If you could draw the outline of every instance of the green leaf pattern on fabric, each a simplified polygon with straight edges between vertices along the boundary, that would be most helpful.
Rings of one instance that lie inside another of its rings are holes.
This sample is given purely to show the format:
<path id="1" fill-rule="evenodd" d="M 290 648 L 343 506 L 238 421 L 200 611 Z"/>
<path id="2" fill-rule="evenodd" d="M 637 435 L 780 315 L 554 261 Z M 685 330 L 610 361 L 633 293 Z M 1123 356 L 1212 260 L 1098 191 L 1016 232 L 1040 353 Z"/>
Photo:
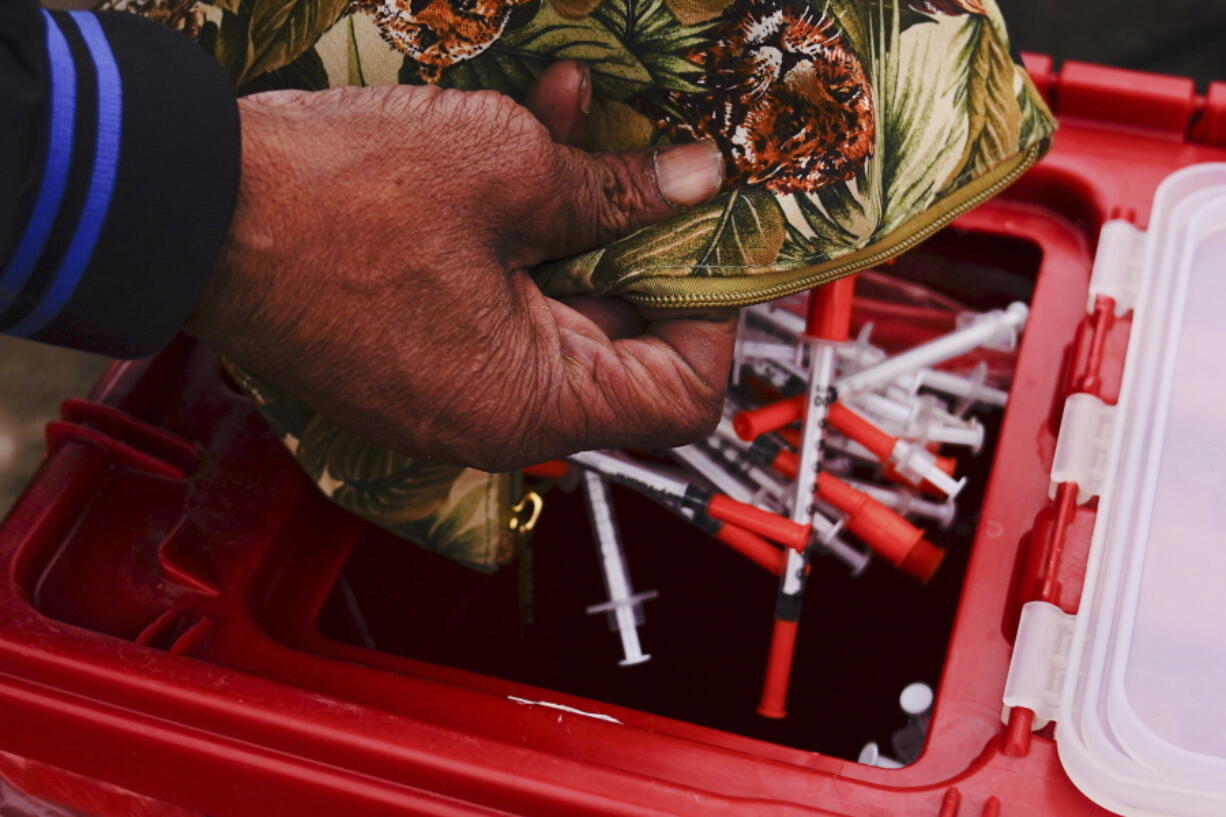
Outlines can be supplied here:
<path id="1" fill-rule="evenodd" d="M 319 485 L 330 487 L 330 496 L 340 504 L 385 527 L 391 527 L 429 517 L 440 510 L 462 468 L 416 460 L 370 443 L 360 436 L 316 415 L 307 426 L 298 442 L 297 457 L 309 474 Z"/>
<path id="2" fill-rule="evenodd" d="M 774 197 L 760 190 L 749 189 L 731 192 L 715 203 L 694 209 L 679 219 L 641 231 L 633 239 L 618 242 L 605 249 L 590 276 L 597 293 L 614 289 L 622 282 L 626 270 L 649 270 L 655 274 L 690 275 L 721 275 L 726 270 L 770 264 L 777 258 L 786 233 L 783 214 Z"/>
<path id="3" fill-rule="evenodd" d="M 213 52 L 241 93 L 290 88 L 318 90 L 328 87 L 328 71 L 314 48 L 326 32 L 334 26 L 348 6 L 350 0 L 229 0 L 204 6 L 196 6 L 184 0 L 137 0 L 146 3 L 193 5 L 203 17 L 218 25 L 216 32 L 209 37 Z M 107 0 L 102 7 L 118 7 L 131 0 Z"/>
<path id="4" fill-rule="evenodd" d="M 1001 157 L 1010 155 L 1019 143 L 1023 114 L 1014 85 L 1015 76 L 1012 59 L 1007 49 L 996 36 L 989 20 L 977 18 L 965 51 L 959 56 L 967 64 L 967 75 L 964 93 L 967 122 L 967 135 L 964 149 L 954 172 L 944 185 L 943 189 L 955 189 L 962 186 L 972 178 L 990 169 Z"/>
<path id="5" fill-rule="evenodd" d="M 667 4 L 674 17 L 683 25 L 694 25 L 719 18 L 732 0 L 668 0 Z"/>
<path id="6" fill-rule="evenodd" d="M 889 76 L 882 131 L 883 210 L 880 232 L 888 232 L 928 206 L 956 166 L 966 144 L 968 131 L 967 102 L 969 78 L 968 63 L 963 57 L 979 28 L 976 17 L 940 17 L 934 22 L 912 27 L 898 37 L 884 75 Z"/>
<path id="7" fill-rule="evenodd" d="M 315 48 L 311 48 L 291 63 L 273 71 L 258 75 L 243 87 L 244 93 L 257 93 L 265 91 L 290 89 L 308 91 L 323 90 L 329 88 L 329 77 L 322 60 Z"/>
<path id="8" fill-rule="evenodd" d="M 243 84 L 261 75 L 274 71 L 292 63 L 314 46 L 323 34 L 336 23 L 348 4 L 348 0 L 256 0 L 250 4 L 249 36 L 251 45 L 249 61 L 239 82 Z"/>
<path id="9" fill-rule="evenodd" d="M 853 179 L 811 193 L 782 196 L 779 201 L 787 219 L 788 236 L 780 252 L 779 263 L 799 266 L 832 259 L 867 245 L 880 225 L 879 195 L 881 161 L 871 160 Z"/>
<path id="10" fill-rule="evenodd" d="M 545 67 L 558 60 L 571 59 L 583 61 L 591 68 L 595 92 L 608 99 L 624 99 L 649 87 L 653 79 L 635 55 L 623 48 L 615 35 L 596 16 L 568 20 L 549 5 L 542 5 L 534 18 L 526 25 L 507 32 L 476 58 L 458 64 L 444 73 L 438 84 L 469 90 L 491 88 L 519 98 Z"/>

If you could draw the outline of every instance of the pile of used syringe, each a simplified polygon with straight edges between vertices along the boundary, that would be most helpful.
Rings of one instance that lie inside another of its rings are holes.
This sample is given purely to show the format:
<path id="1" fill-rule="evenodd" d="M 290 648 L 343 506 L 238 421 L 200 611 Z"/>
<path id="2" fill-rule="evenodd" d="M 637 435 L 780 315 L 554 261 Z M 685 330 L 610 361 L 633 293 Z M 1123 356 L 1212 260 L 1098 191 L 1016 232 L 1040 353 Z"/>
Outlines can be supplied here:
<path id="1" fill-rule="evenodd" d="M 759 713 L 767 717 L 782 718 L 810 557 L 823 553 L 846 563 L 857 574 L 875 555 L 924 583 L 932 577 L 945 555 L 914 522 L 949 526 L 955 514 L 954 500 L 966 482 L 955 473 L 955 458 L 937 453 L 955 447 L 977 453 L 985 437 L 982 425 L 967 413 L 972 407 L 1003 408 L 1008 393 L 985 382 L 985 366 L 958 375 L 940 367 L 977 349 L 1013 350 L 1029 312 L 1022 302 L 988 313 L 960 313 L 955 330 L 891 355 L 873 345 L 871 323 L 850 338 L 854 278 L 845 278 L 793 299 L 748 308 L 742 312 L 733 382 L 723 420 L 714 434 L 701 442 L 666 452 L 679 467 L 671 468 L 621 452 L 593 451 L 573 455 L 571 462 L 579 466 L 610 599 L 588 611 L 605 613 L 622 640 L 625 666 L 648 660 L 638 636 L 642 604 L 653 593 L 634 593 L 608 495 L 608 480 L 629 486 L 652 498 L 779 577 L 774 626 Z M 874 467 L 875 478 L 865 479 L 866 465 Z"/>

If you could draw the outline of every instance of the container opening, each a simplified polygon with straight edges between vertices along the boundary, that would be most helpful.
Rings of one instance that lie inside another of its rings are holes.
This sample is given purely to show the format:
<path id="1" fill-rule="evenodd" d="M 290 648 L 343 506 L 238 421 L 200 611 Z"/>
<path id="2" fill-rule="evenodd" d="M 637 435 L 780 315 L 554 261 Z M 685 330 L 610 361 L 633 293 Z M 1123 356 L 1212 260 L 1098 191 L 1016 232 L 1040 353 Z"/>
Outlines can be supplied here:
<path id="1" fill-rule="evenodd" d="M 642 645 L 653 659 L 638 666 L 619 668 L 620 649 L 603 616 L 586 616 L 585 608 L 606 598 L 583 504 L 578 494 L 550 491 L 534 541 L 530 587 L 514 566 L 487 577 L 371 529 L 358 540 L 317 622 L 323 635 L 344 643 L 457 668 L 634 709 L 792 747 L 855 760 L 870 740 L 886 755 L 916 761 L 923 746 L 898 704 L 901 690 L 916 681 L 937 687 L 999 432 L 1000 412 L 981 413 L 988 437 L 979 455 L 959 455 L 959 473 L 970 478 L 958 501 L 958 518 L 947 531 L 926 525 L 930 540 L 949 552 L 941 570 L 926 588 L 878 558 L 859 579 L 834 560 L 816 560 L 805 599 L 787 719 L 773 722 L 756 714 L 776 592 L 776 578 L 631 491 L 615 487 L 613 498 L 636 590 L 659 590 L 659 598 L 646 603 Z M 950 228 L 882 271 L 898 280 L 940 287 L 939 295 L 978 310 L 1000 308 L 1015 300 L 1030 300 L 1042 250 L 1030 241 Z M 877 302 L 894 297 L 869 281 L 861 288 Z"/>

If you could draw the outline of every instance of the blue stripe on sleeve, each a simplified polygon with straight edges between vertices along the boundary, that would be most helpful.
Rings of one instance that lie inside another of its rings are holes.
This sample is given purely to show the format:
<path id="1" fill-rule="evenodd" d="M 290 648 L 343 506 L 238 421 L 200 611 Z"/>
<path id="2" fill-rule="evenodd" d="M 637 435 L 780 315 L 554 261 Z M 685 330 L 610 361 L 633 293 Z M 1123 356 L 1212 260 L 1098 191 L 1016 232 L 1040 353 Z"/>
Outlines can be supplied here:
<path id="1" fill-rule="evenodd" d="M 0 275 L 0 313 L 9 308 L 20 295 L 35 268 L 58 216 L 64 196 L 72 158 L 76 107 L 76 73 L 74 61 L 62 32 L 52 16 L 43 10 L 49 66 L 50 93 L 48 138 L 41 184 L 25 230 L 7 266 Z"/>
<path id="2" fill-rule="evenodd" d="M 108 42 L 95 16 L 91 13 L 73 11 L 69 15 L 79 28 L 96 68 L 98 117 L 93 167 L 84 205 L 75 231 L 53 280 L 42 300 L 20 321 L 9 330 L 9 334 L 26 337 L 37 333 L 59 314 L 77 287 L 90 261 L 105 222 L 114 189 L 119 156 L 122 116 L 122 85 L 119 70 Z"/>

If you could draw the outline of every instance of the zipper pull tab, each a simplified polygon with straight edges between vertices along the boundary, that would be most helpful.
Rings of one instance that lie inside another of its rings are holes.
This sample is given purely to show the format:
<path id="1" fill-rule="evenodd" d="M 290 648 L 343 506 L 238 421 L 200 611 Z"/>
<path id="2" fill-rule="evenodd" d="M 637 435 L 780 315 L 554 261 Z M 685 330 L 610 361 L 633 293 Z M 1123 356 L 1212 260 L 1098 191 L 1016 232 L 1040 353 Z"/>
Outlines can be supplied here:
<path id="1" fill-rule="evenodd" d="M 529 490 L 511 510 L 508 526 L 512 540 L 512 548 L 516 561 L 518 577 L 517 588 L 518 606 L 521 636 L 525 635 L 533 623 L 534 613 L 534 585 L 532 535 L 544 507 L 544 499 L 534 491 Z"/>

